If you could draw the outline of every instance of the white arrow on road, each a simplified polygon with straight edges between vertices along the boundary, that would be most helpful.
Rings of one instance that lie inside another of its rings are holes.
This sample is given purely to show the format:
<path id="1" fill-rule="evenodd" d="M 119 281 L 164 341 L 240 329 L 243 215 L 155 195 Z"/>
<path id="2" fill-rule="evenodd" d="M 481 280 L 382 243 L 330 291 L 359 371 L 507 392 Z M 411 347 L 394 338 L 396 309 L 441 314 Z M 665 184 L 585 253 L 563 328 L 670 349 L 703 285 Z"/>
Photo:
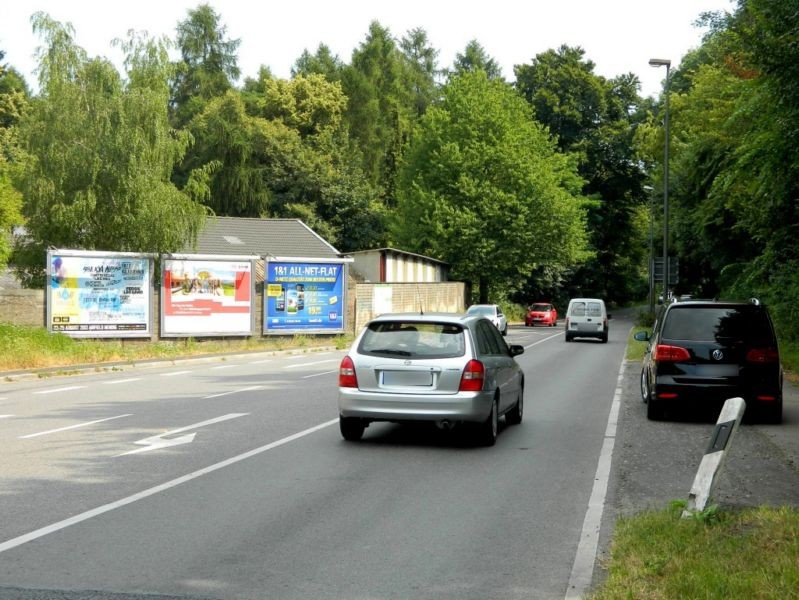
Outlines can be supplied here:
<path id="1" fill-rule="evenodd" d="M 168 447 L 190 443 L 194 440 L 196 433 L 192 433 L 175 438 L 167 439 L 163 439 L 168 436 L 199 428 L 208 425 L 248 415 L 250 413 L 232 413 L 198 423 L 139 440 L 133 443 L 142 447 L 116 456 L 121 456 L 135 454 Z"/>

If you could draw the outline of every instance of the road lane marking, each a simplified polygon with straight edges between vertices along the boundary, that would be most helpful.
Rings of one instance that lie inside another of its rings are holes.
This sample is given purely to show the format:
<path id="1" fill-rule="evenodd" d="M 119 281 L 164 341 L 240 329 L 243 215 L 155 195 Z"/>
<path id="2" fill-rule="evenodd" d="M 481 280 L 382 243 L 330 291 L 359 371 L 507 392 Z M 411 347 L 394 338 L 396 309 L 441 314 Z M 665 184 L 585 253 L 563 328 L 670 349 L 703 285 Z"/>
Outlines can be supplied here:
<path id="1" fill-rule="evenodd" d="M 124 498 L 81 513 L 74 516 L 0 543 L 0 553 L 12 549 L 29 542 L 79 523 L 154 495 L 242 461 L 306 436 L 337 423 L 340 421 L 336 418 L 291 435 L 266 445 L 220 462 Z"/>
<path id="2" fill-rule="evenodd" d="M 122 379 L 103 382 L 101 382 L 105 385 L 112 385 L 133 382 L 139 381 L 143 378 L 125 378 L 127 379 Z"/>
<path id="3" fill-rule="evenodd" d="M 301 377 L 302 379 L 317 377 L 339 372 L 337 368 L 336 370 L 326 371 L 325 372 L 308 375 Z"/>
<path id="4" fill-rule="evenodd" d="M 262 359 L 264 360 L 253 361 L 248 364 L 252 365 L 256 365 L 263 364 L 267 363 L 272 362 L 273 359 Z"/>
<path id="5" fill-rule="evenodd" d="M 252 386 L 243 388 L 206 396 L 201 399 L 210 399 L 224 396 L 233 394 L 261 389 L 261 386 Z"/>
<path id="6" fill-rule="evenodd" d="M 170 377 L 185 374 L 191 373 L 193 371 L 187 370 L 182 370 L 184 371 L 179 371 L 167 373 L 163 373 L 159 376 L 166 377 Z"/>
<path id="7" fill-rule="evenodd" d="M 523 347 L 526 349 L 555 338 L 563 334 L 563 330 L 559 332 L 554 334 L 544 339 L 532 343 Z"/>
<path id="8" fill-rule="evenodd" d="M 70 391 L 84 388 L 86 386 L 70 386 L 66 387 L 58 388 L 53 389 L 43 390 L 33 392 L 33 394 L 40 395 L 56 393 L 61 392 Z"/>
<path id="9" fill-rule="evenodd" d="M 117 419 L 133 415 L 131 414 L 124 414 L 121 415 L 73 425 L 41 432 L 21 436 L 17 439 L 27 439 L 50 434 L 84 427 L 98 423 Z"/>
<path id="10" fill-rule="evenodd" d="M 248 415 L 250 413 L 232 413 L 191 425 L 169 431 L 134 442 L 134 444 L 139 445 L 144 447 L 120 454 L 119 456 L 131 455 L 153 450 L 180 445 L 192 442 L 197 432 L 170 439 L 163 439 L 168 436 L 232 419 Z"/>
<path id="11" fill-rule="evenodd" d="M 230 364 L 232 365 L 222 365 L 211 367 L 211 370 L 216 370 L 233 368 L 237 366 L 238 365 L 234 365 Z"/>
<path id="12" fill-rule="evenodd" d="M 2 414 L 4 415 L 0 415 L 0 419 L 6 418 L 10 418 L 14 416 L 15 415 L 9 414 Z"/>
<path id="13" fill-rule="evenodd" d="M 577 550 L 565 596 L 565 600 L 578 600 L 586 594 L 591 586 L 598 545 L 601 524 L 609 480 L 622 392 L 622 386 L 626 362 L 623 358 L 618 377 L 599 460 Z"/>
<path id="14" fill-rule="evenodd" d="M 284 369 L 289 369 L 305 367 L 321 364 L 335 362 L 338 360 L 334 358 L 332 359 L 328 359 L 319 361 L 315 361 L 306 363 L 296 364 L 286 366 Z"/>

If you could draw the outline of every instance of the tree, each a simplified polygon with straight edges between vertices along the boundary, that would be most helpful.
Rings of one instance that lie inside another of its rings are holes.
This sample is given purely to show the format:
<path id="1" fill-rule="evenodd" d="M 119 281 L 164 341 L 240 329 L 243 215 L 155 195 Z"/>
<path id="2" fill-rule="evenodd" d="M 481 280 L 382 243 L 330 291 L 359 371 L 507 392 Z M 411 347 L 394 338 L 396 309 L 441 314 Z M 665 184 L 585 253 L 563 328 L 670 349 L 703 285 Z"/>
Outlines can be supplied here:
<path id="1" fill-rule="evenodd" d="M 409 79 L 409 86 L 412 91 L 413 99 L 413 104 L 417 117 L 423 115 L 429 105 L 437 98 L 438 90 L 436 79 L 439 74 L 437 63 L 438 51 L 430 46 L 425 30 L 421 28 L 416 28 L 407 32 L 400 42 L 400 47 L 408 65 L 407 75 Z"/>
<path id="2" fill-rule="evenodd" d="M 333 54 L 329 47 L 324 44 L 320 44 L 315 54 L 311 55 L 306 48 L 297 60 L 291 70 L 292 78 L 301 75 L 307 76 L 314 74 L 322 75 L 330 82 L 341 80 L 341 73 L 344 68 L 344 64 L 337 56 Z"/>
<path id="3" fill-rule="evenodd" d="M 128 82 L 124 82 L 109 61 L 99 58 L 89 59 L 84 51 L 73 43 L 71 26 L 59 23 L 41 12 L 33 16 L 34 31 L 42 35 L 45 43 L 39 54 L 40 93 L 19 123 L 20 146 L 33 157 L 19 180 L 24 197 L 27 237 L 14 248 L 14 263 L 22 271 L 24 284 L 43 284 L 46 247 L 125 251 L 174 252 L 194 243 L 207 211 L 168 181 L 174 165 L 183 157 L 189 137 L 171 129 L 168 122 L 169 78 L 171 71 L 165 44 L 134 36 L 122 47 L 127 53 Z"/>
<path id="4" fill-rule="evenodd" d="M 227 27 L 221 24 L 220 15 L 208 4 L 201 4 L 195 9 L 189 9 L 187 18 L 177 25 L 177 45 L 181 54 L 173 80 L 173 94 L 174 124 L 179 127 L 185 125 L 194 115 L 198 114 L 209 100 L 222 95 L 231 88 L 240 75 L 237 53 L 240 41 L 226 38 Z"/>
<path id="5" fill-rule="evenodd" d="M 17 132 L 14 127 L 19 121 L 29 105 L 28 90 L 23 78 L 11 67 L 0 62 L 0 269 L 5 268 L 11 251 L 10 236 L 14 226 L 22 224 L 23 220 L 21 213 L 22 196 L 13 184 L 14 177 L 23 167 L 26 157 L 19 147 Z M 4 60 L 4 53 L 0 50 L 0 61 Z"/>
<path id="6" fill-rule="evenodd" d="M 510 293 L 539 264 L 558 265 L 561 269 L 585 259 L 584 214 L 579 190 L 581 185 L 573 160 L 559 153 L 543 128 L 530 118 L 530 110 L 524 99 L 504 83 L 479 70 L 452 78 L 444 88 L 442 104 L 430 108 L 421 120 L 401 170 L 398 188 L 398 205 L 393 222 L 393 241 L 407 249 L 432 256 L 452 264 L 452 276 L 479 283 L 480 301 L 487 302 L 495 289 Z"/>
<path id="7" fill-rule="evenodd" d="M 342 78 L 343 89 L 348 99 L 346 118 L 350 135 L 362 152 L 362 169 L 370 184 L 382 189 L 384 200 L 389 204 L 393 203 L 395 177 L 399 160 L 403 153 L 413 126 L 413 101 L 406 74 L 406 63 L 388 29 L 373 21 L 370 26 L 366 40 L 353 52 L 351 64 L 343 71 Z"/>
<path id="8" fill-rule="evenodd" d="M 647 243 L 645 229 L 634 226 L 641 221 L 636 217 L 649 198 L 642 187 L 647 177 L 636 155 L 634 132 L 643 117 L 639 111 L 638 80 L 631 74 L 608 80 L 594 73 L 594 62 L 585 59 L 585 52 L 579 47 L 563 46 L 537 55 L 529 65 L 515 65 L 516 87 L 527 99 L 533 108 L 536 119 L 547 127 L 556 138 L 559 149 L 579 157 L 579 172 L 586 182 L 582 192 L 594 200 L 588 210 L 588 226 L 594 257 L 562 283 L 573 294 L 594 295 L 621 303 L 639 297 L 645 287 Z"/>
<path id="9" fill-rule="evenodd" d="M 455 59 L 453 67 L 453 74 L 457 75 L 478 70 L 483 70 L 490 79 L 502 79 L 502 73 L 499 65 L 476 40 L 471 40 L 465 48 L 463 53 L 457 53 Z"/>

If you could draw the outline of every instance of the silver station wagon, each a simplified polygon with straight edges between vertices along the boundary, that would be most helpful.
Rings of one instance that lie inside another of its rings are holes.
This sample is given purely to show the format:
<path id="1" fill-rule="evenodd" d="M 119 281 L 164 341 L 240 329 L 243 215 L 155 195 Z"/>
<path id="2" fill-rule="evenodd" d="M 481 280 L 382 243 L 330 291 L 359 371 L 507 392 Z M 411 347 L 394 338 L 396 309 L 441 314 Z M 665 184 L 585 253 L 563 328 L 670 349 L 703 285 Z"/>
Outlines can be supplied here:
<path id="1" fill-rule="evenodd" d="M 448 313 L 384 314 L 368 322 L 340 364 L 338 402 L 341 434 L 347 441 L 359 440 L 370 423 L 377 421 L 403 422 L 410 421 L 431 421 L 444 430 L 463 422 L 475 424 L 478 443 L 493 446 L 497 436 L 499 418 L 504 414 L 507 424 L 518 424 L 522 421 L 524 374 L 514 358 L 525 350 L 521 345 L 508 345 L 493 323 L 483 316 Z"/>

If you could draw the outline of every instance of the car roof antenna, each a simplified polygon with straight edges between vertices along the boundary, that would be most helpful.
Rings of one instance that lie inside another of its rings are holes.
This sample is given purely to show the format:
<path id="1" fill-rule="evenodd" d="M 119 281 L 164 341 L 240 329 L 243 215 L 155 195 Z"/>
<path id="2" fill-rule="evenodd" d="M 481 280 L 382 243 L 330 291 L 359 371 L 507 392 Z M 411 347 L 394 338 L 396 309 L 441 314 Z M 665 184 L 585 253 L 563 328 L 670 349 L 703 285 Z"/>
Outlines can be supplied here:
<path id="1" fill-rule="evenodd" d="M 424 311 L 422 299 L 418 283 L 417 281 L 416 290 L 417 294 L 417 298 L 419 305 L 419 309 L 420 315 L 424 315 Z"/>

